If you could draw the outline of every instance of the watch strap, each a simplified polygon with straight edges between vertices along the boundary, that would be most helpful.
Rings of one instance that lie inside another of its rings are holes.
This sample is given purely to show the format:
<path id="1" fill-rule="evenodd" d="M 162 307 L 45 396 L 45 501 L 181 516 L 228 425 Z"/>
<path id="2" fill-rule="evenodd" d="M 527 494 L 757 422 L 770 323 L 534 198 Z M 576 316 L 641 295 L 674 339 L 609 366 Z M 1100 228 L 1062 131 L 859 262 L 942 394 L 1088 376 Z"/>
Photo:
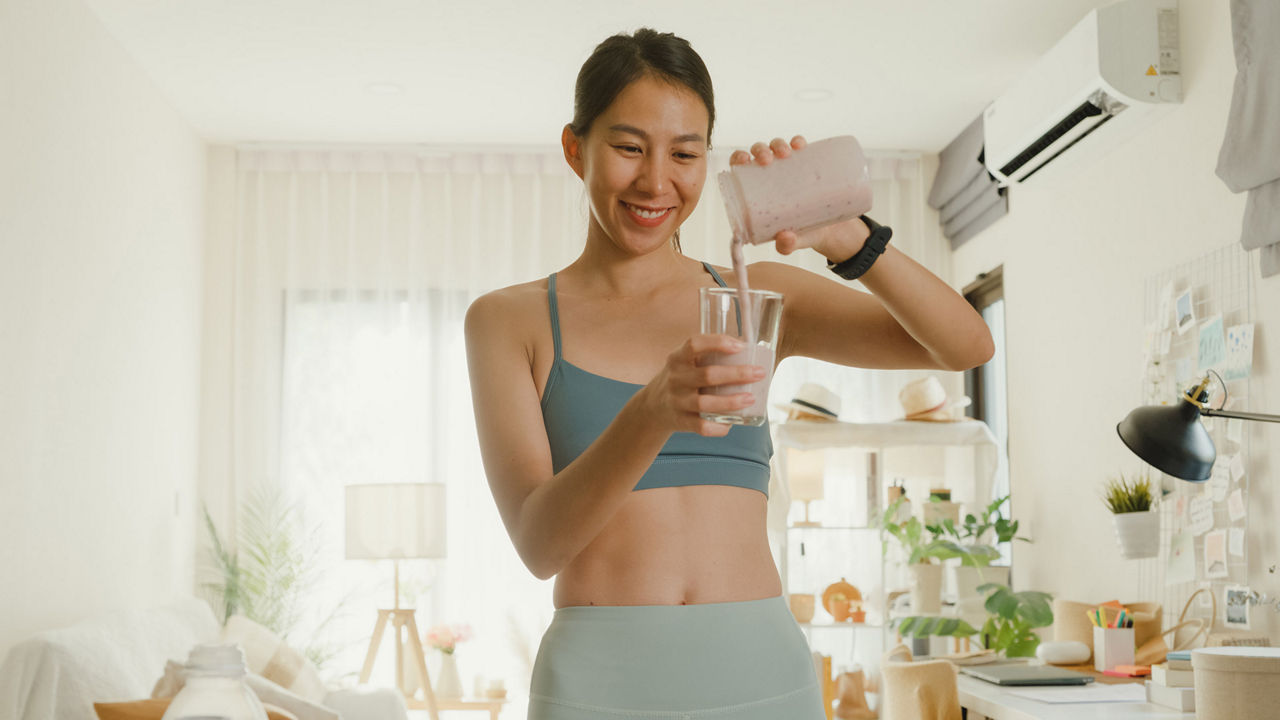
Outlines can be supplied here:
<path id="1" fill-rule="evenodd" d="M 870 235 L 864 243 L 862 248 L 850 258 L 838 264 L 828 260 L 827 267 L 834 273 L 847 280 L 853 280 L 859 278 L 869 270 L 875 261 L 884 251 L 892 235 L 892 229 L 877 222 L 865 215 L 861 215 L 860 218 L 870 231 Z"/>

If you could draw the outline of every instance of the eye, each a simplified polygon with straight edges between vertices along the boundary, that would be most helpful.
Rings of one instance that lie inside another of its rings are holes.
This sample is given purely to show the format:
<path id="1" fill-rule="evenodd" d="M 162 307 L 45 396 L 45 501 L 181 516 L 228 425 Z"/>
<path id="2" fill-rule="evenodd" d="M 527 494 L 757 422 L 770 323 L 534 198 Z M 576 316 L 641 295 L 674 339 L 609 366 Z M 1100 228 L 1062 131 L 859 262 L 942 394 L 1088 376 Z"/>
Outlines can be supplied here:
<path id="1" fill-rule="evenodd" d="M 632 145 L 623 144 L 613 146 L 624 153 L 640 153 L 640 148 L 636 146 Z"/>
<path id="2" fill-rule="evenodd" d="M 696 153 L 683 152 L 677 152 L 676 157 L 682 160 L 695 160 L 699 157 Z"/>

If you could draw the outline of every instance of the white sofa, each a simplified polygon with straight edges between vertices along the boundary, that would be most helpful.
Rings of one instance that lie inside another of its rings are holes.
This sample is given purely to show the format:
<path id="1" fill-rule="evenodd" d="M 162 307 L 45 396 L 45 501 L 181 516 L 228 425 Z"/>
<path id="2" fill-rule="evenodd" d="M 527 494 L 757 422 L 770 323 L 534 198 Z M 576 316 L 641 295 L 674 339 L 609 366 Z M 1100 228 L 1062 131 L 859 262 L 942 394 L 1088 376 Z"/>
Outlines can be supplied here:
<path id="1" fill-rule="evenodd" d="M 120 612 L 88 620 L 69 627 L 40 633 L 12 648 L 0 668 L 0 720 L 96 720 L 93 703 L 148 699 L 168 660 L 185 661 L 190 649 L 197 644 L 218 641 L 220 626 L 207 602 L 190 597 L 155 609 Z M 331 689 L 322 704 L 340 714 L 342 720 L 405 720 L 407 716 L 403 699 L 395 689 Z"/>

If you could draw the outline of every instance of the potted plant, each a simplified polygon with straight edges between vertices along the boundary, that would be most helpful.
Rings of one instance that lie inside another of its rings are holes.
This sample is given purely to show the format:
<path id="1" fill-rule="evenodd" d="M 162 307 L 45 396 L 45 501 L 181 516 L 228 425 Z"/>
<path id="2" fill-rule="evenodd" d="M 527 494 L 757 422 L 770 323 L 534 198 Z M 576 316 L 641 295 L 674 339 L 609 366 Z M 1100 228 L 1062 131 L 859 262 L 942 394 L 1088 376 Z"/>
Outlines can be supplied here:
<path id="1" fill-rule="evenodd" d="M 1103 501 L 1112 514 L 1114 526 L 1122 557 L 1129 559 L 1136 559 L 1157 557 L 1159 549 L 1159 514 L 1152 511 L 1154 500 L 1151 479 L 1144 473 L 1127 480 L 1123 473 L 1116 477 L 1109 478 L 1103 489 Z"/>
<path id="2" fill-rule="evenodd" d="M 981 515 L 967 514 L 959 528 L 950 522 L 943 522 L 944 534 L 953 537 L 964 551 L 959 557 L 960 565 L 952 567 L 957 597 L 957 608 L 961 617 L 973 616 L 981 612 L 983 603 L 982 595 L 977 591 L 980 584 L 989 583 L 1008 585 L 1010 569 L 1006 566 L 994 566 L 990 564 L 1001 557 L 998 545 L 1018 540 L 1030 543 L 1028 538 L 1017 536 L 1019 522 L 1004 517 L 1000 508 L 1011 499 L 1008 495 L 995 500 L 983 509 Z"/>
<path id="3" fill-rule="evenodd" d="M 977 636 L 982 646 L 1008 657 L 1032 657 L 1041 640 L 1033 630 L 1053 624 L 1053 614 L 1051 606 L 1052 595 L 1036 591 L 1013 592 L 1007 585 L 988 583 L 979 587 L 979 591 L 986 594 L 984 605 L 987 615 L 980 630 L 960 617 L 913 616 L 898 620 L 898 632 L 907 637 L 947 636 L 952 637 L 966 637 Z"/>
<path id="4" fill-rule="evenodd" d="M 913 515 L 899 522 L 900 508 L 903 498 L 898 498 L 886 509 L 880 519 L 879 525 L 900 543 L 907 557 L 907 567 L 911 577 L 911 606 L 914 613 L 935 613 L 941 610 L 941 561 L 964 554 L 964 550 L 956 543 L 943 537 L 944 532 L 941 526 L 927 526 Z M 883 545 L 883 552 L 888 553 L 888 543 Z"/>

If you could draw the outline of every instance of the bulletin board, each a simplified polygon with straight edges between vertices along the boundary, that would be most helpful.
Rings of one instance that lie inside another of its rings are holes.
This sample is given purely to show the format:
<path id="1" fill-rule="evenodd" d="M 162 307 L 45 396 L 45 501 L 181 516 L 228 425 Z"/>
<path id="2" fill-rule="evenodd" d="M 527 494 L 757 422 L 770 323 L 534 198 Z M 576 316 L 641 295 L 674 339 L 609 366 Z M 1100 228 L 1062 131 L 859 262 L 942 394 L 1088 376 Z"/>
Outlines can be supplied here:
<path id="1" fill-rule="evenodd" d="M 1249 411 L 1251 403 L 1254 289 L 1251 256 L 1234 243 L 1147 278 L 1144 285 L 1144 354 L 1141 379 L 1143 405 L 1174 404 L 1181 393 L 1197 384 L 1210 368 L 1218 373 L 1209 386 L 1211 408 L 1222 406 L 1226 384 L 1226 410 Z M 1159 599 L 1164 608 L 1166 627 L 1172 624 L 1192 593 L 1202 587 L 1210 588 L 1218 602 L 1217 622 L 1221 622 L 1226 587 L 1248 584 L 1247 532 L 1249 433 L 1242 419 L 1201 418 L 1218 452 L 1211 480 L 1204 483 L 1190 483 L 1149 470 L 1161 489 L 1161 547 L 1159 557 L 1141 562 L 1139 585 L 1144 598 Z M 1204 592 L 1190 614 L 1206 616 L 1211 606 Z"/>

